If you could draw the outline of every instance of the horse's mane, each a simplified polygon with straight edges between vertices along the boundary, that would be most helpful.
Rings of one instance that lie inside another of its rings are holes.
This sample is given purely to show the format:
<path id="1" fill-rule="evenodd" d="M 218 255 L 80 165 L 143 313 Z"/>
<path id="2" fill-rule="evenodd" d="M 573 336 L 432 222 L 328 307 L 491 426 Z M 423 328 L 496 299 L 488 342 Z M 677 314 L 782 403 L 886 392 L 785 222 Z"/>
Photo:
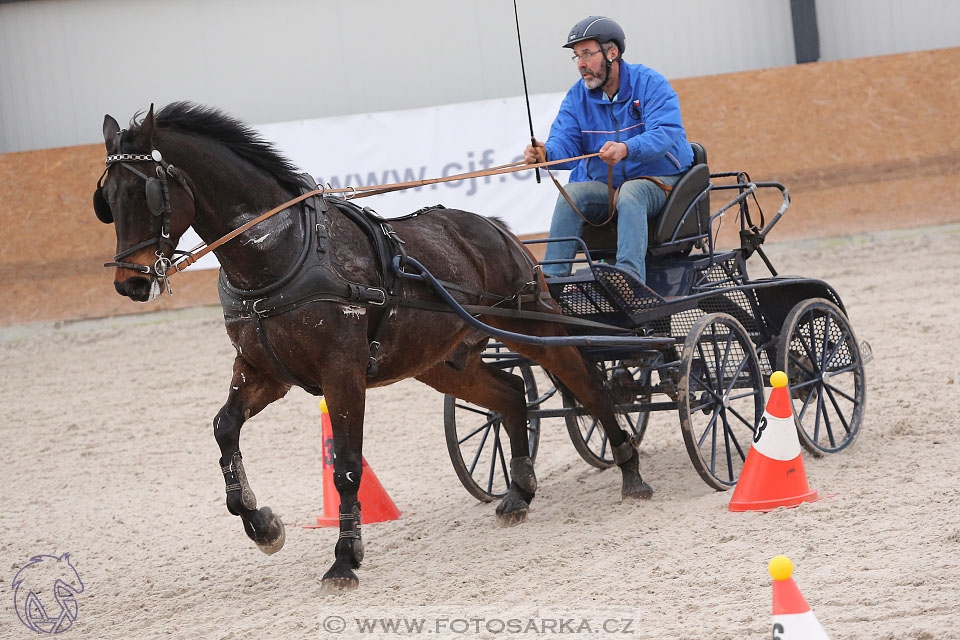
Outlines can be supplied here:
<path id="1" fill-rule="evenodd" d="M 156 123 L 159 128 L 169 128 L 202 136 L 223 144 L 239 156 L 272 176 L 281 184 L 296 185 L 300 184 L 299 169 L 250 126 L 239 120 L 215 108 L 186 101 L 170 103 L 162 108 L 156 113 Z M 141 114 L 137 114 L 131 122 L 131 129 L 143 123 Z"/>

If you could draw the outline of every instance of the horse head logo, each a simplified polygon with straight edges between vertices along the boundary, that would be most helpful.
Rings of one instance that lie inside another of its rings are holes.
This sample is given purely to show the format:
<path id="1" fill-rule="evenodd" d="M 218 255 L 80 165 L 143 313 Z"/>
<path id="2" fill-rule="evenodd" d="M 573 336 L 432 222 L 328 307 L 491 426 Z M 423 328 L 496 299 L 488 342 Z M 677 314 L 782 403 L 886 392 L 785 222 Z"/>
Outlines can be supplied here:
<path id="1" fill-rule="evenodd" d="M 17 616 L 24 625 L 36 633 L 57 634 L 69 629 L 77 618 L 78 606 L 76 595 L 84 591 L 84 586 L 70 559 L 68 552 L 60 556 L 40 555 L 32 557 L 29 562 L 16 573 L 11 586 L 14 591 L 14 602 Z"/>

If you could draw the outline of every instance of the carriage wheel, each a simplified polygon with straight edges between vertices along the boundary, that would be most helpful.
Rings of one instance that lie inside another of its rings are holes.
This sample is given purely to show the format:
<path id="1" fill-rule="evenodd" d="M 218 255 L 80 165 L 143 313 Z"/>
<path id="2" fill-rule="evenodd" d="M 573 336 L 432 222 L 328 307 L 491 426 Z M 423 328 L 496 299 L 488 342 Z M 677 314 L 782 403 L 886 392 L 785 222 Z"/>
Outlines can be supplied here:
<path id="1" fill-rule="evenodd" d="M 725 490 L 735 485 L 752 442 L 755 428 L 764 410 L 763 377 L 753 343 L 740 322 L 728 314 L 719 313 L 703 316 L 692 328 L 685 341 L 680 363 L 677 401 L 682 433 L 690 459 L 702 479 L 715 490 Z"/>
<path id="2" fill-rule="evenodd" d="M 503 426 L 500 414 L 445 394 L 444 407 L 444 420 L 447 448 L 455 471 L 466 490 L 480 501 L 489 502 L 502 497 L 507 493 L 510 484 L 509 467 L 509 439 Z M 538 399 L 537 385 L 529 364 L 505 369 L 508 373 L 519 374 L 523 379 L 528 406 Z M 535 460 L 539 444 L 540 418 L 531 418 L 527 423 L 530 457 Z"/>
<path id="3" fill-rule="evenodd" d="M 605 387 L 615 400 L 615 409 L 618 422 L 637 447 L 644 435 L 649 419 L 649 412 L 623 409 L 637 403 L 649 402 L 650 396 L 644 393 L 648 380 L 649 372 L 640 367 L 629 365 L 626 361 L 617 360 L 601 362 Z M 569 436 L 574 447 L 583 459 L 589 464 L 600 469 L 606 469 L 614 465 L 612 448 L 608 442 L 607 435 L 597 419 L 590 415 L 581 415 L 571 412 L 564 416 Z M 568 409 L 579 409 L 583 406 L 573 398 L 564 393 L 563 400 L 564 407 Z"/>
<path id="4" fill-rule="evenodd" d="M 822 298 L 813 298 L 798 303 L 788 315 L 782 328 L 777 350 L 777 368 L 787 373 L 795 420 L 800 441 L 807 450 L 817 456 L 842 450 L 851 444 L 860 432 L 865 402 L 864 365 L 856 338 L 845 315 L 834 303 Z"/>

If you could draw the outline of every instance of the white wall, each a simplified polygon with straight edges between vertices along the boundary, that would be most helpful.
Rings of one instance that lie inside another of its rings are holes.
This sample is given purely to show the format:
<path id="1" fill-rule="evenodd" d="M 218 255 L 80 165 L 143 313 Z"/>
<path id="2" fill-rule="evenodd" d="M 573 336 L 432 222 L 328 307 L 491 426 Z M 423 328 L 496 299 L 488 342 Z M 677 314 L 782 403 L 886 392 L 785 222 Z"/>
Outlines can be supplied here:
<path id="1" fill-rule="evenodd" d="M 139 108 L 184 99 L 215 105 L 256 124 L 412 108 L 521 95 L 523 90 L 518 58 L 512 0 L 163 0 L 33 0 L 0 4 L 0 153 L 99 142 L 103 114 L 109 112 L 125 123 Z M 794 53 L 789 0 L 517 0 L 530 93 L 564 92 L 577 78 L 567 51 L 560 48 L 570 27 L 590 12 L 618 19 L 627 33 L 626 60 L 645 63 L 672 79 L 794 64 Z M 960 45 L 960 3 L 953 0 L 818 0 L 822 60 Z"/>
<path id="2" fill-rule="evenodd" d="M 960 3 L 955 0 L 818 0 L 816 6 L 821 46 L 821 60 L 835 60 L 960 46 Z"/>
<path id="3" fill-rule="evenodd" d="M 0 4 L 0 152 L 99 142 L 102 117 L 107 111 L 123 122 L 153 101 L 159 104 L 184 99 L 217 105 L 253 124 L 390 110 L 521 95 L 523 88 L 519 64 L 512 0 L 382 0 L 344 1 L 272 0 L 36 0 Z M 671 3 L 651 0 L 517 0 L 531 93 L 564 92 L 577 78 L 567 50 L 560 49 L 571 26 L 589 13 L 610 15 L 621 23 L 627 34 L 627 60 L 645 63 L 674 78 L 792 64 L 793 48 L 788 0 L 678 0 Z"/>

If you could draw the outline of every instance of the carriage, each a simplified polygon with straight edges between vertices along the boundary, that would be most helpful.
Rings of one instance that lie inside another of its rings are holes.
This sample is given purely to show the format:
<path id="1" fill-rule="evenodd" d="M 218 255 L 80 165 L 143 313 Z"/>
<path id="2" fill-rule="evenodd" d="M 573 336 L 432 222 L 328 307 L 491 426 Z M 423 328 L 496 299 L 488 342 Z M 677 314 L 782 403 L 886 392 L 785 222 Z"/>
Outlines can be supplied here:
<path id="1" fill-rule="evenodd" d="M 838 293 L 826 281 L 778 274 L 760 245 L 791 204 L 787 189 L 778 182 L 752 182 L 744 172 L 710 173 L 702 145 L 692 143 L 695 161 L 668 196 L 661 215 L 651 224 L 646 286 L 611 264 L 616 252 L 615 225 L 586 227 L 582 238 L 529 239 L 526 244 L 565 241 L 580 243 L 573 273 L 568 277 L 548 278 L 549 291 L 567 317 L 581 321 L 567 326 L 568 333 L 584 337 L 579 347 L 585 359 L 601 369 L 605 388 L 616 404 L 616 415 L 635 447 L 641 444 L 652 411 L 676 411 L 688 454 L 702 480 L 718 491 L 735 486 L 764 409 L 764 389 L 773 370 L 786 371 L 800 443 L 815 456 L 846 449 L 860 433 L 865 401 L 864 366 L 872 356 L 868 342 L 858 342 Z M 613 451 L 597 421 L 550 374 L 494 338 L 482 353 L 485 361 L 522 377 L 525 388 L 530 457 L 535 459 L 544 420 L 562 417 L 574 448 L 587 463 L 601 470 L 614 465 Z M 483 502 L 505 496 L 511 483 L 498 414 L 448 395 L 444 399 L 445 438 L 454 469 L 467 492 Z M 716 250 L 713 231 L 726 212 L 735 212 L 740 226 L 741 247 L 728 251 Z M 755 196 L 760 189 L 779 189 L 783 204 L 767 224 Z M 747 274 L 747 260 L 757 254 L 771 276 L 754 280 Z M 722 191 L 732 195 L 720 209 L 711 212 L 710 199 Z M 752 196 L 758 210 L 752 213 L 748 201 Z M 636 338 L 616 342 L 616 335 Z"/>
<path id="2" fill-rule="evenodd" d="M 638 451 L 651 411 L 677 410 L 689 455 L 704 481 L 719 490 L 734 485 L 764 407 L 764 383 L 772 369 L 787 371 L 800 441 L 815 454 L 841 450 L 855 439 L 862 423 L 868 346 L 857 342 L 837 293 L 823 281 L 778 275 L 761 249 L 764 238 L 790 206 L 786 188 L 775 182 L 753 182 L 743 173 L 710 174 L 703 149 L 695 145 L 695 165 L 675 184 L 653 231 L 645 286 L 611 263 L 615 240 L 585 235 L 578 271 L 566 278 L 540 279 L 532 254 L 498 220 L 438 205 L 387 221 L 352 198 L 431 183 L 477 177 L 476 172 L 411 183 L 340 189 L 320 188 L 244 124 L 216 110 L 189 103 L 173 103 L 124 131 L 110 115 L 103 118 L 107 163 L 93 196 L 94 212 L 103 223 L 117 223 L 114 289 L 133 300 L 147 301 L 170 289 L 169 278 L 213 250 L 221 262 L 219 287 L 226 331 L 236 351 L 227 400 L 213 420 L 229 512 L 241 518 L 246 533 L 264 553 L 277 553 L 286 540 L 284 522 L 268 507 L 258 503 L 244 470 L 239 438 L 244 423 L 295 386 L 328 398 L 333 435 L 335 485 L 340 496 L 340 534 L 324 584 L 333 589 L 353 588 L 364 553 L 358 496 L 361 472 L 365 390 L 412 376 L 446 394 L 446 436 L 455 469 L 469 492 L 483 501 L 502 497 L 495 513 L 507 524 L 522 521 L 536 492 L 535 458 L 544 419 L 562 416 L 579 454 L 595 467 L 619 466 L 622 497 L 647 500 L 653 489 L 640 476 Z M 780 189 L 783 203 L 769 223 L 754 224 L 747 200 L 760 189 Z M 713 226 L 730 210 L 740 219 L 740 248 L 722 253 L 714 247 Z M 207 246 L 186 252 L 174 249 L 187 227 L 193 226 Z M 756 281 L 747 277 L 747 260 L 756 253 L 772 274 Z M 734 195 L 720 210 L 710 213 L 710 194 L 724 190 Z M 489 175 L 529 169 L 516 163 L 485 171 Z M 248 214 L 293 197 L 254 218 Z M 510 465 L 500 436 L 510 440 Z M 485 402 L 482 409 L 452 396 Z M 577 158 L 538 163 L 544 167 Z M 534 372 L 536 361 L 549 382 Z M 245 242 L 230 242 L 250 231 Z"/>

